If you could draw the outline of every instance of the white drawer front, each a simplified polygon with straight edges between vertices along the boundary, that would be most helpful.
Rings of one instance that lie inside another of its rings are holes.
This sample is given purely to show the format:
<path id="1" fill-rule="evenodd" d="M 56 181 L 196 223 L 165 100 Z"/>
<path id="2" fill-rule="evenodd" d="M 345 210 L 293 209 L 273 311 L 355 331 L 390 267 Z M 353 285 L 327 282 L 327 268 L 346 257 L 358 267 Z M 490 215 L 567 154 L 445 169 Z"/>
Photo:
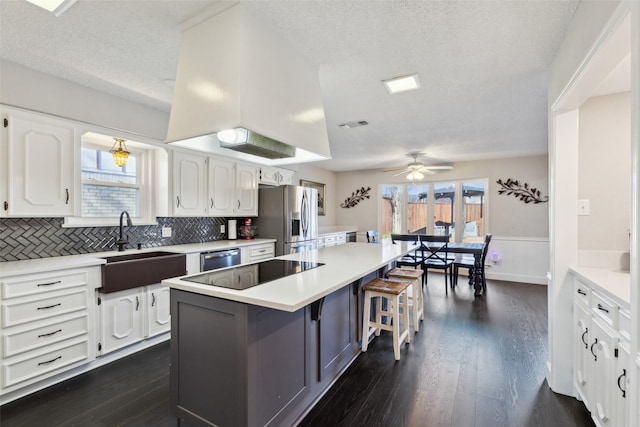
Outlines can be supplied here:
<path id="1" fill-rule="evenodd" d="M 604 296 L 594 291 L 591 296 L 592 305 L 592 309 L 595 314 L 604 321 L 610 326 L 614 329 L 618 329 L 618 306 L 610 300 Z"/>
<path id="2" fill-rule="evenodd" d="M 86 313 L 71 317 L 67 317 L 59 321 L 45 324 L 41 324 L 41 326 L 27 329 L 23 328 L 13 328 L 8 332 L 3 332 L 3 357 L 10 357 L 28 351 L 36 349 L 75 337 L 87 334 L 89 329 L 88 322 L 88 316 Z"/>
<path id="3" fill-rule="evenodd" d="M 337 244 L 342 244 L 346 243 L 346 234 L 341 234 L 336 237 L 336 240 Z"/>
<path id="4" fill-rule="evenodd" d="M 332 236 L 325 236 L 324 239 L 325 246 L 329 244 L 334 244 L 336 241 L 336 236 L 334 235 L 330 235 Z"/>
<path id="5" fill-rule="evenodd" d="M 590 307 L 591 295 L 591 289 L 580 281 L 576 279 L 574 282 L 574 299 L 583 303 L 586 307 Z"/>
<path id="6" fill-rule="evenodd" d="M 59 369 L 82 361 L 88 359 L 89 352 L 88 339 L 70 341 L 54 349 L 44 352 L 35 352 L 27 353 L 25 358 L 16 357 L 3 362 L 3 387 L 8 387 L 18 383 L 24 381 L 49 373 L 53 373 Z"/>
<path id="7" fill-rule="evenodd" d="M 88 304 L 87 300 L 88 294 L 86 289 L 81 289 L 73 292 L 61 293 L 46 298 L 42 298 L 4 302 L 2 304 L 2 327 L 6 328 L 24 323 L 43 319 L 80 310 L 87 309 Z"/>
<path id="8" fill-rule="evenodd" d="M 274 256 L 274 248 L 271 244 L 269 245 L 259 246 L 250 248 L 249 256 L 252 261 L 265 258 L 270 258 Z"/>
<path id="9" fill-rule="evenodd" d="M 80 286 L 84 286 L 88 284 L 88 273 L 85 271 L 79 271 L 68 271 L 57 273 L 49 273 L 20 276 L 2 280 L 1 284 L 2 288 L 2 299 L 6 299 L 37 294 L 52 291 Z"/>

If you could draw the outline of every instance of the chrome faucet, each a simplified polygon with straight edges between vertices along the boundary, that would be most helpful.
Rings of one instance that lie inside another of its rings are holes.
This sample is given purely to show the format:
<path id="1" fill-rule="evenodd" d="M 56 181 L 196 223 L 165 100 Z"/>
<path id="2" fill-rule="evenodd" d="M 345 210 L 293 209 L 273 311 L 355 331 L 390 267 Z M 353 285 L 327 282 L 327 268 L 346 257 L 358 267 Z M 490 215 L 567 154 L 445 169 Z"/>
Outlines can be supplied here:
<path id="1" fill-rule="evenodd" d="M 119 226 L 119 239 L 115 242 L 118 246 L 118 251 L 124 251 L 124 246 L 129 243 L 128 238 L 124 238 L 123 233 L 123 221 L 125 214 L 127 219 L 127 226 L 133 226 L 129 213 L 124 209 L 120 215 Z"/>

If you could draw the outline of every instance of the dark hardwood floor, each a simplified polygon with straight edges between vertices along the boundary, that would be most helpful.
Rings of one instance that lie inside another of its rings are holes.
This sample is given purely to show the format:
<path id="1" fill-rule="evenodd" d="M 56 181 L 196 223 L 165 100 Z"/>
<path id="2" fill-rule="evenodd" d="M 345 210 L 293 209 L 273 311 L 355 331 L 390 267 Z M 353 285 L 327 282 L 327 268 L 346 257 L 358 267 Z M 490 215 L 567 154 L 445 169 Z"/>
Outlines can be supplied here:
<path id="1" fill-rule="evenodd" d="M 418 334 L 412 335 L 412 343 L 404 348 L 399 363 L 394 360 L 390 334 L 385 332 L 371 343 L 367 352 L 360 355 L 348 370 L 307 415 L 300 426 L 435 426 L 486 427 L 594 426 L 582 402 L 551 392 L 545 380 L 548 351 L 546 286 L 489 281 L 487 295 L 476 299 L 465 282 L 446 298 L 442 274 L 430 275 L 426 296 L 425 319 Z M 177 422 L 169 410 L 169 343 L 164 343 L 1 407 L 0 422 L 1 427 L 70 426 L 176 426 Z"/>

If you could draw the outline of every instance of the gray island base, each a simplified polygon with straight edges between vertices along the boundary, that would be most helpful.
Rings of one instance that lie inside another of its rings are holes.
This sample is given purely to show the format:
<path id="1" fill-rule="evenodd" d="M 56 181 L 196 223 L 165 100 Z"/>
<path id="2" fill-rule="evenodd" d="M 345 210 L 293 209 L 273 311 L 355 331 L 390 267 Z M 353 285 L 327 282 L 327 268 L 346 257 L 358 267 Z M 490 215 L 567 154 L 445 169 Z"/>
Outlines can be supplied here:
<path id="1" fill-rule="evenodd" d="M 172 320 L 170 385 L 172 410 L 176 416 L 192 425 L 221 426 L 294 426 L 313 406 L 360 353 L 362 305 L 360 287 L 377 276 L 394 261 L 414 248 L 403 245 L 351 243 L 279 258 L 285 259 L 312 260 L 326 265 L 242 291 L 238 291 L 191 283 L 181 278 L 164 280 L 164 284 L 171 287 L 171 310 Z M 242 301 L 250 298 L 253 303 Z"/>

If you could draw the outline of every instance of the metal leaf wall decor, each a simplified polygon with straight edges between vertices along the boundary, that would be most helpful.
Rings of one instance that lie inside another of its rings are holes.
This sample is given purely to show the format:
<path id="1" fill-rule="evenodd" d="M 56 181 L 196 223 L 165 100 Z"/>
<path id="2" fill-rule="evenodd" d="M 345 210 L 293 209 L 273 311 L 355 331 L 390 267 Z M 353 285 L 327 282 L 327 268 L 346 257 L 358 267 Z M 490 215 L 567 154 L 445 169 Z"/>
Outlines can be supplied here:
<path id="1" fill-rule="evenodd" d="M 346 199 L 340 206 L 343 208 L 350 208 L 355 206 L 361 201 L 365 199 L 370 199 L 369 191 L 371 190 L 371 186 L 366 188 L 362 187 L 354 192 L 352 192 L 351 196 Z"/>
<path id="2" fill-rule="evenodd" d="M 504 183 L 500 178 L 496 181 L 502 188 L 498 190 L 498 194 L 512 195 L 527 204 L 532 203 L 536 204 L 548 202 L 548 196 L 542 197 L 540 191 L 534 187 L 529 186 L 527 182 L 521 185 L 518 180 L 513 180 L 509 177 Z"/>

